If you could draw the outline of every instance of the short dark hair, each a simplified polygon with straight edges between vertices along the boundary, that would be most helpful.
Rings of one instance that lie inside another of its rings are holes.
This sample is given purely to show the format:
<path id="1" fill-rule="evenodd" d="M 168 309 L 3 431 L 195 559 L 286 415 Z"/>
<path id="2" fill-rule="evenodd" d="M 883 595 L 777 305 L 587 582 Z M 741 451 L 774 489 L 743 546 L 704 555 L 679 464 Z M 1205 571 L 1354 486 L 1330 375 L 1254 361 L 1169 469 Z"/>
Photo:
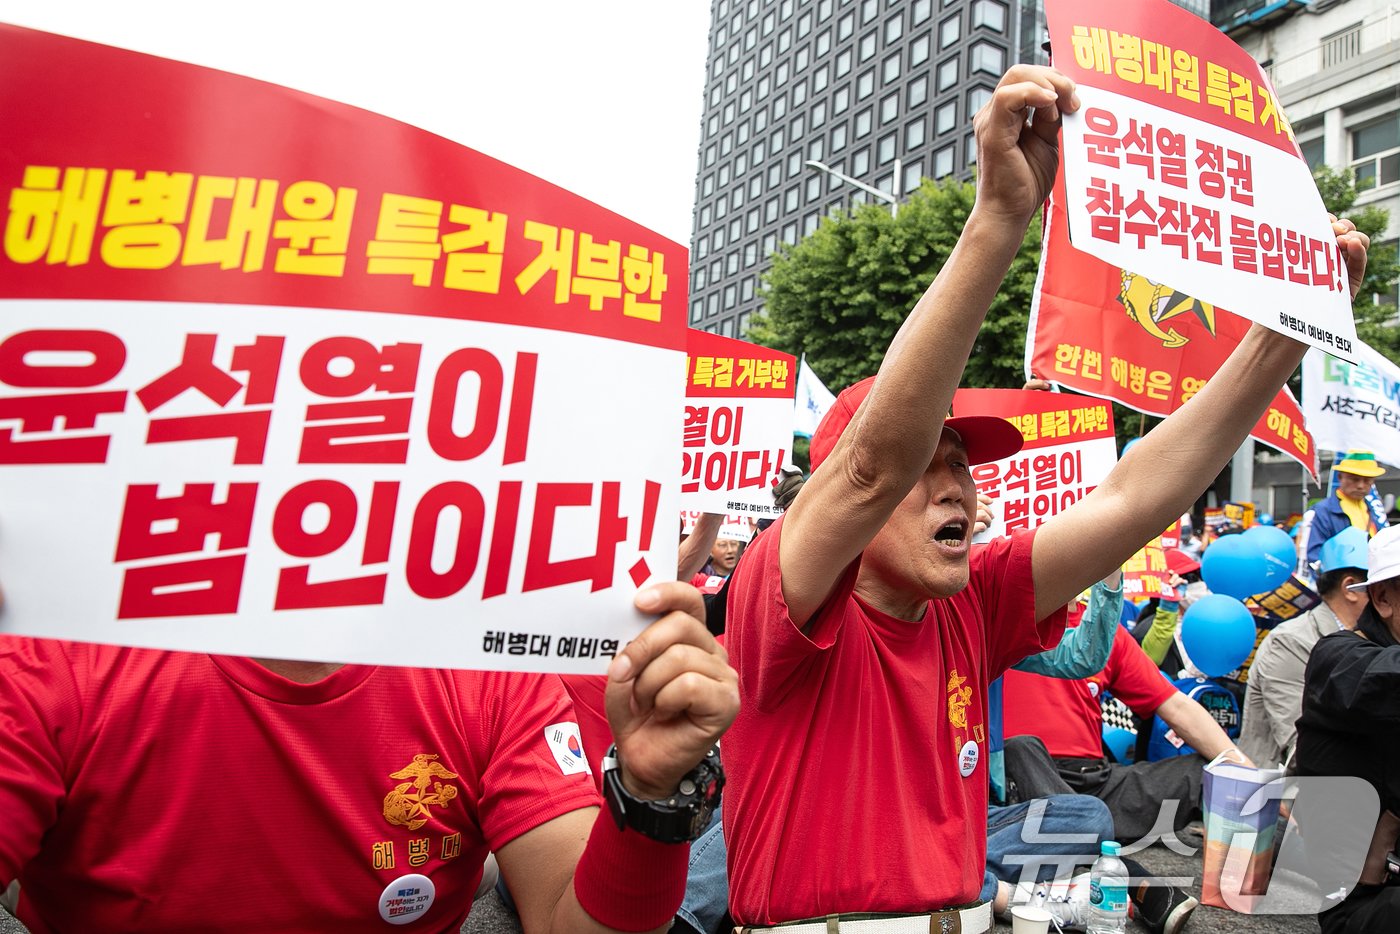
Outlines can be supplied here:
<path id="1" fill-rule="evenodd" d="M 1327 597 L 1338 591 L 1341 586 L 1343 579 L 1349 576 L 1359 581 L 1365 580 L 1367 576 L 1367 570 L 1353 567 L 1342 567 L 1320 573 L 1317 579 L 1317 589 L 1320 596 Z"/>

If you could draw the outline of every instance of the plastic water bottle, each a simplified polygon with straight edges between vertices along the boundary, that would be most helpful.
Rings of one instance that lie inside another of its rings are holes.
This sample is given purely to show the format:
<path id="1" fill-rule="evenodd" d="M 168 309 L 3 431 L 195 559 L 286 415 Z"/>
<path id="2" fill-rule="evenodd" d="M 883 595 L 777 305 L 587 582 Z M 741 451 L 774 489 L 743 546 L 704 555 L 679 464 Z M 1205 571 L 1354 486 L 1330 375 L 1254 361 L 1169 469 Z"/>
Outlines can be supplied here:
<path id="1" fill-rule="evenodd" d="M 1123 934 L 1128 914 L 1128 888 L 1129 874 L 1126 866 L 1119 857 L 1120 844 L 1113 841 L 1106 841 L 1101 844 L 1101 855 L 1094 863 L 1091 870 L 1087 934 Z"/>

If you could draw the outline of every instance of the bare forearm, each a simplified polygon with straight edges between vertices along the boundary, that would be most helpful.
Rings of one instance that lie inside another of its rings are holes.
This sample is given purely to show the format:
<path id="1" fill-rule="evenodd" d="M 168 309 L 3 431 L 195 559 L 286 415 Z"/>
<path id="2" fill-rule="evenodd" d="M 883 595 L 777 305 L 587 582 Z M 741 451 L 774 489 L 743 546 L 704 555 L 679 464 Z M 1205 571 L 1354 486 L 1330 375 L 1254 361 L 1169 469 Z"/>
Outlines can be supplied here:
<path id="1" fill-rule="evenodd" d="M 894 338 L 866 404 L 866 414 L 850 431 L 855 470 L 862 475 L 878 475 L 903 491 L 927 468 L 939 438 L 939 427 L 950 406 L 980 327 L 1024 236 L 1027 225 L 984 213 L 974 208 L 954 250 Z"/>
<path id="2" fill-rule="evenodd" d="M 1216 375 L 1182 409 L 1141 440 L 1105 482 L 1105 493 L 1117 497 L 1133 549 L 1141 546 L 1189 508 L 1200 493 L 1226 465 L 1302 359 L 1306 346 L 1255 324 Z"/>
<path id="3" fill-rule="evenodd" d="M 1224 750 L 1233 748 L 1234 744 L 1215 720 L 1203 707 L 1183 694 L 1177 694 L 1159 707 L 1157 713 L 1176 733 L 1183 740 L 1205 758 L 1212 759 Z"/>
<path id="4" fill-rule="evenodd" d="M 1185 405 L 1137 443 L 1095 491 L 1071 509 L 1051 520 L 1037 532 L 1034 556 L 1037 612 L 1045 615 L 1124 562 L 1186 510 L 1227 463 L 1302 358 L 1305 346 L 1255 324 L 1218 373 Z M 1082 547 L 1088 540 L 1096 543 L 1094 548 Z"/>
<path id="5" fill-rule="evenodd" d="M 617 934 L 617 929 L 602 924 L 587 913 L 579 903 L 572 882 L 554 912 L 549 929 L 550 934 Z M 661 934 L 670 928 L 669 922 L 653 930 L 650 934 Z M 527 929 L 525 934 L 533 934 Z"/>
<path id="6" fill-rule="evenodd" d="M 693 531 L 678 547 L 678 559 L 677 580 L 687 582 L 703 567 L 710 554 L 724 520 L 724 515 L 713 513 L 703 513 L 699 518 Z"/>

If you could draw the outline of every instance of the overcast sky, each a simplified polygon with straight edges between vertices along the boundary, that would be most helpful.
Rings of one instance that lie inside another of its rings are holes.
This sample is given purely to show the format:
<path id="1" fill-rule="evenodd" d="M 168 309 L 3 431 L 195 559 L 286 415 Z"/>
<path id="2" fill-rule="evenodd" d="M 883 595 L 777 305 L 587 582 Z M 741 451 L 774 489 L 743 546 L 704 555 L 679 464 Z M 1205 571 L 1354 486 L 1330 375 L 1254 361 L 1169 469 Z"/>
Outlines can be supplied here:
<path id="1" fill-rule="evenodd" d="M 0 21 L 160 55 L 263 79 L 375 111 L 432 131 L 545 178 L 688 246 L 709 18 L 707 0 L 435 0 L 401 3 L 240 0 L 226 5 L 189 0 L 0 0 Z"/>

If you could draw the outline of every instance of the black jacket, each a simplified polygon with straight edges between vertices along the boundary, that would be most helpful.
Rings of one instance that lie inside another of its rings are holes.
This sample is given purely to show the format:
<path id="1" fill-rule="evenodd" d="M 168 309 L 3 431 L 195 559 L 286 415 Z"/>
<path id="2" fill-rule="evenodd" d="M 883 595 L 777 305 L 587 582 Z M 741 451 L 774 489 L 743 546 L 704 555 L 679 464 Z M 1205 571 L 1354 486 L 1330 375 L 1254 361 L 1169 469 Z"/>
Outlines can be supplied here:
<path id="1" fill-rule="evenodd" d="M 1311 654 L 1306 669 L 1296 755 L 1296 772 L 1300 775 L 1348 775 L 1363 778 L 1376 788 L 1384 808 L 1400 814 L 1400 645 L 1368 605 L 1355 631 L 1331 633 L 1318 641 Z"/>

